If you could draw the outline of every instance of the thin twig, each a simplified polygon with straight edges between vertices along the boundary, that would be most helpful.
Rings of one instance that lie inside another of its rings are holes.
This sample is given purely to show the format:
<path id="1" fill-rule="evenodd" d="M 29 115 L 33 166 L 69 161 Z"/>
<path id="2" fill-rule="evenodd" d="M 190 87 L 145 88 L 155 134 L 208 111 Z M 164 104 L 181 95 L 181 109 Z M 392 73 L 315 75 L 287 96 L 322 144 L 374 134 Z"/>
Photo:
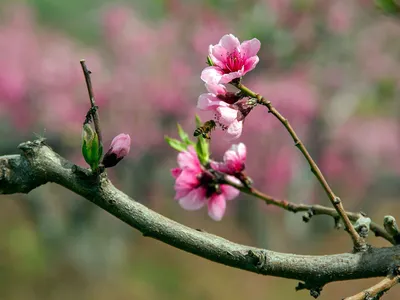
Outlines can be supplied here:
<path id="1" fill-rule="evenodd" d="M 93 89 L 91 81 L 91 75 L 90 77 L 91 72 L 87 67 L 84 59 L 81 59 L 80 62 L 84 75 L 90 100 L 91 108 L 90 112 L 93 118 L 94 125 L 96 133 L 97 133 L 100 144 L 102 144 L 102 137 L 99 118 L 95 101 Z"/>
<path id="2" fill-rule="evenodd" d="M 294 142 L 296 147 L 300 150 L 308 162 L 310 166 L 312 172 L 316 177 L 322 186 L 329 198 L 332 204 L 343 221 L 347 230 L 351 237 L 354 245 L 354 250 L 358 251 L 366 249 L 366 244 L 364 239 L 357 233 L 345 211 L 340 199 L 340 198 L 335 195 L 322 173 L 317 165 L 311 156 L 303 143 L 297 135 L 287 119 L 279 113 L 279 112 L 276 108 L 272 106 L 271 102 L 265 99 L 260 95 L 252 91 L 248 88 L 240 83 L 234 83 L 234 85 L 244 93 L 250 97 L 257 99 L 258 104 L 263 105 L 267 107 L 269 112 L 273 114 L 284 126 L 287 130 L 291 136 Z"/>
<path id="3" fill-rule="evenodd" d="M 378 283 L 370 288 L 350 297 L 345 298 L 344 300 L 363 300 L 370 299 L 377 300 L 381 298 L 384 294 L 385 293 L 395 285 L 399 283 L 400 279 L 399 275 L 395 276 L 388 276 Z"/>
<path id="4" fill-rule="evenodd" d="M 328 207 L 320 205 L 297 204 L 286 200 L 277 199 L 258 190 L 253 187 L 248 187 L 240 185 L 228 180 L 224 179 L 224 183 L 228 184 L 236 188 L 242 192 L 249 195 L 253 196 L 264 201 L 268 205 L 273 205 L 281 208 L 287 211 L 295 213 L 302 212 L 312 212 L 312 215 L 326 215 L 335 218 L 339 216 L 337 211 L 333 208 Z M 391 244 L 396 245 L 395 239 L 381 226 L 376 223 L 372 222 L 370 224 L 370 230 L 374 232 L 376 237 L 381 237 L 386 240 L 390 242 Z M 356 222 L 362 215 L 361 213 L 351 212 L 345 211 L 346 215 L 351 221 Z"/>

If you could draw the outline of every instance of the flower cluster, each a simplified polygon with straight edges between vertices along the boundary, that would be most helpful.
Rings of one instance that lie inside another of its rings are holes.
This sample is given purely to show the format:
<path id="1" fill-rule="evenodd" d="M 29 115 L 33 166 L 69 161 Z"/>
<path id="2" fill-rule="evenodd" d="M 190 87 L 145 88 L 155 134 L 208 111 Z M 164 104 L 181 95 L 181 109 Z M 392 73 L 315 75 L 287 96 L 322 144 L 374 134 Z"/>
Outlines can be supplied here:
<path id="1" fill-rule="evenodd" d="M 213 171 L 218 171 L 226 174 L 227 180 L 240 185 L 240 181 L 235 177 L 229 175 L 235 175 L 243 171 L 246 157 L 246 149 L 243 143 L 234 146 L 225 153 L 223 162 L 210 162 L 210 167 L 208 168 L 202 165 L 193 146 L 188 146 L 187 150 L 179 152 L 177 160 L 179 167 L 171 170 L 172 176 L 176 179 L 175 186 L 175 199 L 178 200 L 181 207 L 187 210 L 197 210 L 207 204 L 208 208 L 208 213 L 211 218 L 217 221 L 221 220 L 226 210 L 226 201 L 231 200 L 238 196 L 239 190 L 227 184 L 219 184 L 219 183 Z"/>
<path id="2" fill-rule="evenodd" d="M 244 174 L 246 155 L 246 146 L 242 143 L 235 145 L 225 152 L 222 162 L 210 160 L 209 155 L 208 144 L 203 137 L 199 137 L 197 144 L 192 142 L 178 124 L 178 131 L 182 142 L 168 137 L 166 139 L 170 146 L 179 151 L 178 160 L 179 167 L 171 170 L 172 175 L 175 179 L 175 198 L 185 210 L 197 210 L 207 204 L 209 217 L 218 221 L 222 219 L 226 209 L 226 201 L 234 199 L 239 193 L 238 186 L 249 186 L 250 179 Z M 197 107 L 201 109 L 214 112 L 215 122 L 225 131 L 230 139 L 238 138 L 242 134 L 243 121 L 256 104 L 256 100 L 247 98 L 240 89 L 239 83 L 245 74 L 254 69 L 259 60 L 257 53 L 260 48 L 260 43 L 256 38 L 242 43 L 231 33 L 222 37 L 217 45 L 209 45 L 208 66 L 202 72 L 201 77 L 208 92 L 199 96 Z M 226 84 L 230 83 L 239 89 L 236 93 L 228 91 Z"/>
<path id="3" fill-rule="evenodd" d="M 239 93 L 228 92 L 227 88 L 225 84 L 240 80 L 245 74 L 254 69 L 259 60 L 257 53 L 260 48 L 260 40 L 254 39 L 240 43 L 238 39 L 231 34 L 224 35 L 217 45 L 210 45 L 208 59 L 210 66 L 202 70 L 201 79 L 205 82 L 205 86 L 208 92 L 199 96 L 197 108 L 204 110 L 213 111 L 218 124 L 227 132 L 229 139 L 235 139 L 241 136 L 244 119 L 254 106 L 254 103 L 246 99 Z"/>

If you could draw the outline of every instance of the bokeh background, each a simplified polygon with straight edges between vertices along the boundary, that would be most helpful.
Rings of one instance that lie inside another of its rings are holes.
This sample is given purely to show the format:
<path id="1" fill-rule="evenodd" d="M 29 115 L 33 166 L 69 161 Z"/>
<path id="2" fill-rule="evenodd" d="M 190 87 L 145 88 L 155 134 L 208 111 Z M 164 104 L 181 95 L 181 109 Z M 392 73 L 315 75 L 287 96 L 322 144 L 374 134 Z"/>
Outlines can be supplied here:
<path id="1" fill-rule="evenodd" d="M 77 164 L 85 165 L 80 154 L 81 125 L 89 104 L 79 60 L 85 58 L 90 69 L 100 112 L 106 147 L 114 136 L 122 132 L 132 136 L 131 154 L 119 165 L 108 172 L 114 183 L 132 197 L 159 213 L 187 225 L 220 235 L 233 241 L 278 251 L 306 254 L 328 254 L 349 251 L 351 246 L 349 237 L 342 231 L 334 230 L 331 217 L 314 217 L 308 225 L 301 221 L 301 214 L 293 215 L 242 195 L 230 204 L 222 222 L 212 222 L 205 210 L 190 212 L 182 210 L 173 199 L 173 180 L 168 171 L 176 165 L 176 152 L 163 141 L 164 134 L 176 137 L 176 121 L 191 133 L 194 129 L 197 97 L 205 91 L 199 76 L 205 66 L 208 45 L 217 43 L 222 35 L 232 32 L 242 40 L 257 37 L 262 43 L 259 66 L 246 76 L 244 83 L 265 96 L 290 120 L 310 150 L 348 210 L 367 212 L 379 224 L 387 213 L 399 218 L 400 172 L 400 109 L 399 94 L 400 72 L 400 23 L 376 10 L 372 1 L 323 0 L 229 0 L 77 1 L 32 0 L 28 1 L 0 0 L 0 155 L 18 153 L 17 144 L 43 135 L 54 149 Z M 0 299 L 144 299 L 311 299 L 306 291 L 295 292 L 296 281 L 260 276 L 213 263 L 147 238 L 82 198 L 58 186 L 49 184 L 24 195 L 1 196 L 0 216 Z M 295 202 L 330 204 L 281 124 L 261 107 L 257 107 L 246 119 L 242 142 L 246 143 L 248 151 L 247 171 L 259 189 L 269 194 Z M 341 299 L 374 284 L 378 279 L 328 284 L 319 299 Z M 229 146 L 221 132 L 214 132 L 211 147 L 214 157 L 218 160 Z M 399 288 L 394 288 L 384 299 L 399 299 Z M 388 245 L 384 241 L 371 236 L 368 241 L 377 246 Z M 211 116 L 200 112 L 204 119 Z"/>

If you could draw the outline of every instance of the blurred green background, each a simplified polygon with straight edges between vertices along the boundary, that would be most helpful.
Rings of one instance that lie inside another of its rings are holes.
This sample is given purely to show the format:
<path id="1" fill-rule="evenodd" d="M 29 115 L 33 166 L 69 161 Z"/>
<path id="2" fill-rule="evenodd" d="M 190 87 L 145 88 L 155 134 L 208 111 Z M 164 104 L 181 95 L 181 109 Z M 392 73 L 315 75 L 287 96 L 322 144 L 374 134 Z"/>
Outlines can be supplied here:
<path id="1" fill-rule="evenodd" d="M 293 215 L 241 195 L 228 206 L 227 214 L 221 222 L 212 222 L 205 210 L 190 212 L 182 210 L 174 200 L 173 179 L 168 171 L 176 165 L 176 153 L 163 142 L 164 134 L 176 137 L 176 121 L 189 132 L 195 129 L 194 118 L 198 96 L 205 91 L 200 74 L 205 65 L 208 45 L 217 43 L 223 34 L 232 33 L 242 40 L 257 38 L 262 42 L 258 67 L 246 76 L 243 83 L 265 96 L 291 121 L 348 210 L 365 212 L 380 224 L 387 213 L 398 217 L 400 184 L 400 120 L 399 93 L 400 25 L 396 19 L 384 15 L 375 8 L 372 1 L 318 0 L 203 0 L 104 1 L 0 0 L 0 155 L 17 153 L 17 144 L 44 135 L 54 149 L 77 164 L 84 165 L 80 152 L 81 125 L 89 105 L 79 59 L 85 58 L 90 68 L 104 133 L 105 148 L 117 133 L 129 133 L 132 138 L 131 154 L 108 173 L 116 186 L 155 211 L 193 228 L 200 228 L 236 242 L 278 251 L 302 254 L 328 254 L 350 251 L 351 245 L 347 234 L 333 229 L 333 220 L 324 216 L 314 217 L 308 225 L 301 221 L 301 215 Z M 295 292 L 296 281 L 260 276 L 213 263 L 147 238 L 87 201 L 58 186 L 49 184 L 24 195 L 2 196 L 0 215 L 0 299 L 246 299 L 311 299 L 307 292 Z M 248 151 L 247 172 L 260 190 L 277 197 L 295 202 L 330 204 L 284 129 L 260 106 L 247 117 L 241 142 L 246 143 Z M 340 299 L 363 290 L 379 279 L 328 284 L 319 299 Z M 211 147 L 214 157 L 219 160 L 230 144 L 224 141 L 222 132 L 214 132 Z M 384 299 L 399 299 L 400 293 L 395 287 Z M 368 241 L 376 246 L 388 245 L 383 241 L 371 236 Z M 200 112 L 204 119 L 211 116 Z"/>

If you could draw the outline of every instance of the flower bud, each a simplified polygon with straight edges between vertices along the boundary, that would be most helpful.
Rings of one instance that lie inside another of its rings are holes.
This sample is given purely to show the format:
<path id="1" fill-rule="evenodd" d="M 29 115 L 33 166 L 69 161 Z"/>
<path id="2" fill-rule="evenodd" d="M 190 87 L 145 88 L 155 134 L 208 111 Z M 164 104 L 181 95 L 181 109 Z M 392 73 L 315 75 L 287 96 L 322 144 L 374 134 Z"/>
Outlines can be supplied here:
<path id="1" fill-rule="evenodd" d="M 232 145 L 230 149 L 226 151 L 223 158 L 223 162 L 217 162 L 211 161 L 210 163 L 212 168 L 218 171 L 231 175 L 236 175 L 243 171 L 245 168 L 246 154 L 247 152 L 245 144 L 241 143 L 236 145 Z"/>
<path id="2" fill-rule="evenodd" d="M 85 160 L 89 165 L 93 171 L 97 169 L 102 155 L 103 149 L 102 145 L 99 141 L 97 133 L 95 132 L 89 124 L 84 124 L 82 134 L 82 153 Z"/>
<path id="3" fill-rule="evenodd" d="M 114 166 L 121 160 L 129 153 L 130 149 L 131 140 L 129 134 L 126 134 L 122 133 L 118 135 L 117 135 L 112 141 L 109 149 L 105 155 L 104 156 L 102 163 L 106 169 Z"/>

